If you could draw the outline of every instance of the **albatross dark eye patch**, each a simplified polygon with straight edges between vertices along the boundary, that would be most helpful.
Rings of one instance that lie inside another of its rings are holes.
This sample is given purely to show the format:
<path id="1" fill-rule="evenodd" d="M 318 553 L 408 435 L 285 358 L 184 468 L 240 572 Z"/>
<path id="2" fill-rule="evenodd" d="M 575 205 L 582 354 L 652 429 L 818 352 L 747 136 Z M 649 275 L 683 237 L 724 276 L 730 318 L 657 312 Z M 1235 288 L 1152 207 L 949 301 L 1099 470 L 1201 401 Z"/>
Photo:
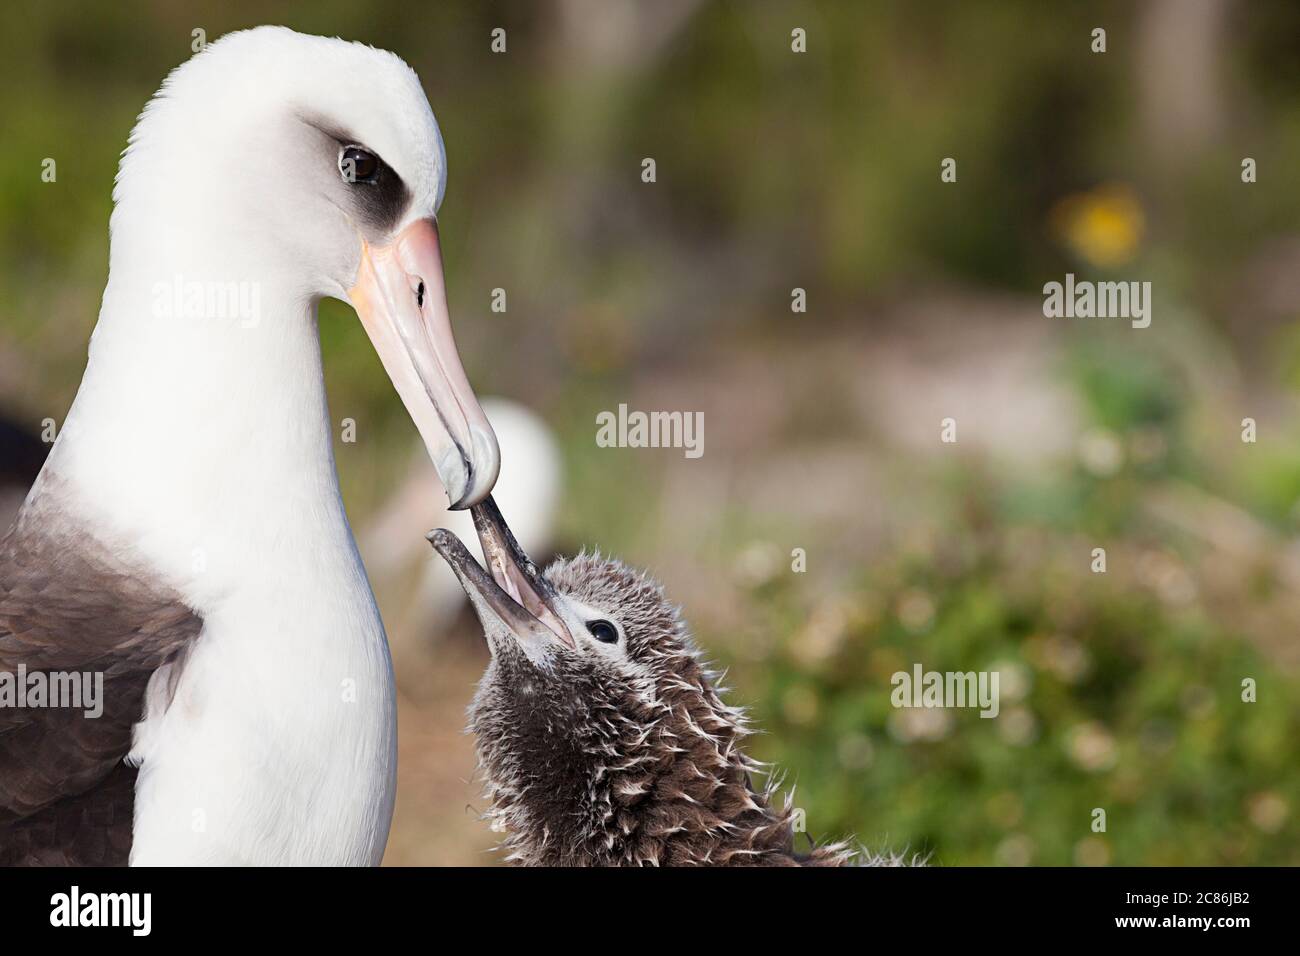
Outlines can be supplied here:
<path id="1" fill-rule="evenodd" d="M 322 154 L 332 159 L 349 197 L 341 201 L 374 238 L 385 237 L 399 223 L 412 198 L 408 189 L 394 168 L 373 150 L 360 144 L 358 134 L 319 115 L 304 112 L 297 117 L 316 134 Z M 359 183 L 364 188 L 355 188 Z"/>
<path id="2" fill-rule="evenodd" d="M 358 217 L 377 235 L 384 235 L 396 226 L 410 201 L 410 195 L 400 176 L 376 153 L 340 136 L 335 139 L 338 144 L 338 168 L 343 180 L 347 185 L 351 203 Z"/>
<path id="3" fill-rule="evenodd" d="M 340 151 L 339 168 L 344 180 L 350 183 L 361 183 L 376 184 L 381 167 L 381 162 L 373 153 L 356 146 L 346 146 Z"/>

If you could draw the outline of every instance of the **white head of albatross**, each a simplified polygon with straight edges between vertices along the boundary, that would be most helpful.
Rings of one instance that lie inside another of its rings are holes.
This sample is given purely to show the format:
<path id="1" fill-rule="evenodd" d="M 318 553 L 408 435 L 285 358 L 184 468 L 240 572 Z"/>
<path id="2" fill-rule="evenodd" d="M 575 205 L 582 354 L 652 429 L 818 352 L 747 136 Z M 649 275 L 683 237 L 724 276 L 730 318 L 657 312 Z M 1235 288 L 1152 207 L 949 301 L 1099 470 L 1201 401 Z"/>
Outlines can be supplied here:
<path id="1" fill-rule="evenodd" d="M 468 385 L 451 339 L 435 217 L 447 170 L 440 133 L 416 75 L 394 54 L 357 44 L 266 27 L 228 35 L 174 71 L 140 117 L 120 166 L 111 225 L 110 272 L 84 378 L 45 468 L 0 550 L 0 670 L 103 671 L 106 716 L 95 722 L 72 710 L 0 714 L 0 862 L 131 862 L 376 863 L 383 853 L 394 797 L 395 715 L 391 668 L 383 627 L 350 531 L 337 485 L 315 316 L 318 299 L 329 295 L 352 303 L 418 428 L 455 507 L 468 507 L 490 492 L 500 459 L 495 439 Z"/>
<path id="2" fill-rule="evenodd" d="M 446 182 L 445 153 L 437 124 L 416 76 L 396 55 L 366 46 L 265 27 L 226 36 L 171 74 L 134 129 L 116 184 L 109 281 L 82 392 L 94 391 L 99 418 L 144 410 L 161 459 L 179 463 L 175 444 L 190 432 L 202 455 L 230 451 L 212 432 L 226 427 L 240 436 L 237 447 L 266 438 L 278 444 L 296 437 L 277 430 L 278 416 L 320 407 L 314 303 L 326 295 L 352 303 L 418 427 L 455 507 L 467 507 L 486 496 L 497 475 L 498 453 L 492 431 L 471 393 L 451 338 L 436 221 Z M 90 410 L 81 402 L 67 427 L 81 426 Z"/>

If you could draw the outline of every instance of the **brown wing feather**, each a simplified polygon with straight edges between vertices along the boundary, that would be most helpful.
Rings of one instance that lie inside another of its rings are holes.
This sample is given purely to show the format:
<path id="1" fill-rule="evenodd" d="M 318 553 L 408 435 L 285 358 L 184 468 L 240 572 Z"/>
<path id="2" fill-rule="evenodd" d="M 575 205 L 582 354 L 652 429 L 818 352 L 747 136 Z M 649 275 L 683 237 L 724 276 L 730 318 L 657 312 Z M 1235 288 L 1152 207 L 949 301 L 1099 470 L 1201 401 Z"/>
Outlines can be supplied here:
<path id="1" fill-rule="evenodd" d="M 14 527 L 0 543 L 0 672 L 70 671 L 103 673 L 103 714 L 89 719 L 82 708 L 0 707 L 0 864 L 124 864 L 129 853 L 135 771 L 122 763 L 131 746 L 131 728 L 142 716 L 144 693 L 153 671 L 179 654 L 198 635 L 202 620 L 173 592 L 79 526 L 47 493 L 28 503 Z"/>

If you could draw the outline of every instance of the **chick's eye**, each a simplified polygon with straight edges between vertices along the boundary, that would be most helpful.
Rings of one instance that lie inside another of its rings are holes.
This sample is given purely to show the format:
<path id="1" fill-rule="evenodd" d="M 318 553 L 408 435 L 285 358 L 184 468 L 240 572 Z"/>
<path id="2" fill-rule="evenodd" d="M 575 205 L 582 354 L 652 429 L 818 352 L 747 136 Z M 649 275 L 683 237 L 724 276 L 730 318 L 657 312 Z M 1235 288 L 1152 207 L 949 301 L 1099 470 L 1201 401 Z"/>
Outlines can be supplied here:
<path id="1" fill-rule="evenodd" d="M 588 630 L 595 639 L 605 643 L 616 643 L 619 637 L 617 629 L 612 623 L 606 620 L 595 620 L 587 623 Z"/>
<path id="2" fill-rule="evenodd" d="M 359 147 L 349 146 L 342 150 L 339 161 L 339 167 L 345 182 L 356 182 L 373 183 L 379 170 L 379 160 L 375 155 Z"/>

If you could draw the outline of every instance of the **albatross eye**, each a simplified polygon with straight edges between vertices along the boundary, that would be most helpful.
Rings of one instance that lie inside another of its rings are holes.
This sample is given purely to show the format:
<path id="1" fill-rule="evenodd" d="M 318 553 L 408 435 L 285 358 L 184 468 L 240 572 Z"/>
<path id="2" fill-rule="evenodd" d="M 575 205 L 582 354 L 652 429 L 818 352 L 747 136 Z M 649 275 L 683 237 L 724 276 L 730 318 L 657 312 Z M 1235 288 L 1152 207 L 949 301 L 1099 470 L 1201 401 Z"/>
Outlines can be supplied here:
<path id="1" fill-rule="evenodd" d="M 595 620 L 587 623 L 587 628 L 593 637 L 598 640 L 605 643 L 616 643 L 619 637 L 617 629 L 612 623 L 606 620 Z"/>
<path id="2" fill-rule="evenodd" d="M 341 150 L 339 161 L 339 167 L 344 180 L 350 183 L 360 182 L 367 183 L 374 183 L 379 169 L 379 160 L 375 155 L 359 147 L 353 146 L 347 146 Z"/>

